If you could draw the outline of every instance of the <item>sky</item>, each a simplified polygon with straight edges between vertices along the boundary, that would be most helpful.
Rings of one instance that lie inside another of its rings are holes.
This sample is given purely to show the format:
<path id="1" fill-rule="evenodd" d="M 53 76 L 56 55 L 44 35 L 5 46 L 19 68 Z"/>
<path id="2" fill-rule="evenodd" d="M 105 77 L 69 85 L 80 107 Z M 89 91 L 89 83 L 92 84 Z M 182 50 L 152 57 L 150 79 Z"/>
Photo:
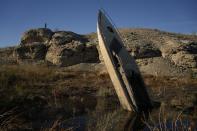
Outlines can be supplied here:
<path id="1" fill-rule="evenodd" d="M 44 24 L 47 23 L 47 27 L 53 30 L 63 30 L 72 31 L 81 34 L 96 32 L 96 26 L 98 9 L 103 7 L 113 20 L 117 27 L 124 28 L 151 28 L 158 29 L 171 32 L 183 33 L 190 34 L 197 31 L 197 0 L 0 0 L 0 47 L 4 47 L 16 45 L 20 43 L 20 39 L 24 32 L 29 29 L 34 28 L 40 28 L 44 27 Z"/>

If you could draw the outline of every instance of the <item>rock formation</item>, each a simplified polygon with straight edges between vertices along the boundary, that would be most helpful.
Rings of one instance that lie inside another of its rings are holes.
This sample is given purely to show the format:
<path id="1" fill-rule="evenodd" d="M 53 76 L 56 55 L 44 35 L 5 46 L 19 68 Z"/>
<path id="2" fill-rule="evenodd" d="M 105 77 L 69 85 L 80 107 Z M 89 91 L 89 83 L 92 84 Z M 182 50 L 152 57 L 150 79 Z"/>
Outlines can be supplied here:
<path id="1" fill-rule="evenodd" d="M 195 70 L 197 75 L 197 36 L 180 34 L 165 32 L 153 29 L 122 29 L 120 30 L 124 42 L 126 47 L 132 56 L 133 55 L 136 59 L 138 64 L 142 72 L 154 75 L 159 73 L 160 74 L 171 75 L 180 74 L 185 75 Z M 10 55 L 6 58 L 14 59 L 15 58 L 19 63 L 27 60 L 36 61 L 44 61 L 44 62 L 59 66 L 69 66 L 82 63 L 97 63 L 102 62 L 102 57 L 99 52 L 98 42 L 96 33 L 93 33 L 85 35 L 80 35 L 70 31 L 60 31 L 54 32 L 49 29 L 43 28 L 36 29 L 32 29 L 25 32 L 21 39 L 20 45 L 14 48 L 10 48 L 9 52 L 13 52 L 14 55 Z M 3 58 L 5 53 L 4 54 L 2 50 L 0 54 Z M 8 52 L 7 50 L 4 52 Z"/>
<path id="2" fill-rule="evenodd" d="M 46 61 L 50 62 L 56 65 L 63 66 L 67 66 L 76 64 L 81 63 L 95 63 L 99 62 L 98 57 L 98 53 L 95 45 L 92 45 L 88 44 L 88 40 L 85 37 L 72 32 L 60 31 L 59 32 L 55 32 L 51 39 L 49 43 L 50 46 L 46 55 Z"/>
<path id="3" fill-rule="evenodd" d="M 24 35 L 22 36 L 20 45 L 15 49 L 15 56 L 17 57 L 17 61 L 21 62 L 25 60 L 44 60 L 55 65 L 62 66 L 67 66 L 76 64 L 81 63 L 95 63 L 99 62 L 97 49 L 95 44 L 88 43 L 88 39 L 81 35 L 68 31 L 63 31 L 53 32 L 49 29 L 41 28 L 37 29 L 32 29 L 24 33 Z"/>
<path id="4" fill-rule="evenodd" d="M 133 55 L 137 60 L 137 62 L 140 67 L 141 71 L 145 73 L 154 75 L 156 74 L 171 75 L 169 76 L 177 75 L 186 76 L 191 73 L 191 69 L 192 71 L 196 70 L 197 60 L 197 36 L 180 34 L 165 32 L 157 30 L 149 29 L 123 29 L 119 31 L 122 33 L 122 38 L 124 42 L 126 47 L 132 56 Z"/>

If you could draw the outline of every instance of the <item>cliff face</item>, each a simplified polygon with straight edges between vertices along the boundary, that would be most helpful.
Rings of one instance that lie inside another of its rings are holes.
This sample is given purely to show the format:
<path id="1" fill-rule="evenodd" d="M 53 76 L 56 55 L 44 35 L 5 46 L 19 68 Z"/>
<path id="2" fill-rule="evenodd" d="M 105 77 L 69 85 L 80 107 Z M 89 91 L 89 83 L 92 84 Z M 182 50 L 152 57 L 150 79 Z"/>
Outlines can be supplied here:
<path id="1" fill-rule="evenodd" d="M 67 31 L 60 31 L 54 32 L 49 29 L 41 28 L 37 29 L 32 29 L 25 32 L 21 39 L 20 45 L 12 48 L 0 49 L 1 60 L 1 64 L 7 63 L 11 63 L 18 64 L 29 62 L 38 63 L 42 62 L 45 63 L 60 66 L 68 66 L 75 65 L 81 63 L 97 63 L 102 62 L 102 57 L 99 52 L 98 42 L 96 33 L 85 35 L 80 35 L 73 32 Z M 191 35 L 178 34 L 166 32 L 150 29 L 121 29 L 120 31 L 125 42 L 125 45 L 130 53 L 136 58 L 137 62 L 140 67 L 141 71 L 145 73 L 155 75 L 159 74 L 168 75 L 187 75 L 191 74 L 195 75 L 197 68 L 197 36 Z"/>

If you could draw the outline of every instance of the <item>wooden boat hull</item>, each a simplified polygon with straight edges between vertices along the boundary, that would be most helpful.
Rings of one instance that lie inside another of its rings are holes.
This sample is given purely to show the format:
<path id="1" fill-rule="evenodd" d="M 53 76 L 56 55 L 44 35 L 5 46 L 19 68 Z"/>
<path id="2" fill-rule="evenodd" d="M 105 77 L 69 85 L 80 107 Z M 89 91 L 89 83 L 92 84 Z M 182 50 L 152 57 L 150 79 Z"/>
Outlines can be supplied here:
<path id="1" fill-rule="evenodd" d="M 150 99 L 146 90 L 146 88 L 137 65 L 134 58 L 131 56 L 124 46 L 124 45 L 116 30 L 110 22 L 102 11 L 99 11 L 97 27 L 97 31 L 99 43 L 99 45 L 103 59 L 111 79 L 119 99 L 121 104 L 123 108 L 127 110 L 132 111 L 132 110 L 137 112 L 147 110 L 153 107 L 152 106 Z"/>

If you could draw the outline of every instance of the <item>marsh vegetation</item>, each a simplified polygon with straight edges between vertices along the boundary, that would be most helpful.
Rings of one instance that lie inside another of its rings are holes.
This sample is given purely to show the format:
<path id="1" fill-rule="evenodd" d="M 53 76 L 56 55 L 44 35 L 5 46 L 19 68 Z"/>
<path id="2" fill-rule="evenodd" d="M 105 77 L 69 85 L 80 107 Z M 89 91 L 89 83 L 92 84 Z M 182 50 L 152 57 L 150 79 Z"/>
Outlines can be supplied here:
<path id="1" fill-rule="evenodd" d="M 1 65 L 0 70 L 0 126 L 1 130 L 80 130 L 121 130 L 135 128 L 130 123 L 134 122 L 135 114 L 124 111 L 119 104 L 119 102 L 108 74 L 100 74 L 96 72 L 63 70 L 64 68 L 55 67 L 43 65 Z M 194 78 L 174 78 L 144 75 L 144 79 L 151 97 L 153 99 L 161 102 L 161 107 L 153 110 L 150 114 L 150 119 L 147 120 L 139 119 L 134 123 L 138 123 L 135 127 L 136 129 L 158 130 L 179 127 L 182 129 L 192 129 L 196 128 L 197 114 L 197 94 L 196 90 L 197 86 L 197 80 Z"/>

